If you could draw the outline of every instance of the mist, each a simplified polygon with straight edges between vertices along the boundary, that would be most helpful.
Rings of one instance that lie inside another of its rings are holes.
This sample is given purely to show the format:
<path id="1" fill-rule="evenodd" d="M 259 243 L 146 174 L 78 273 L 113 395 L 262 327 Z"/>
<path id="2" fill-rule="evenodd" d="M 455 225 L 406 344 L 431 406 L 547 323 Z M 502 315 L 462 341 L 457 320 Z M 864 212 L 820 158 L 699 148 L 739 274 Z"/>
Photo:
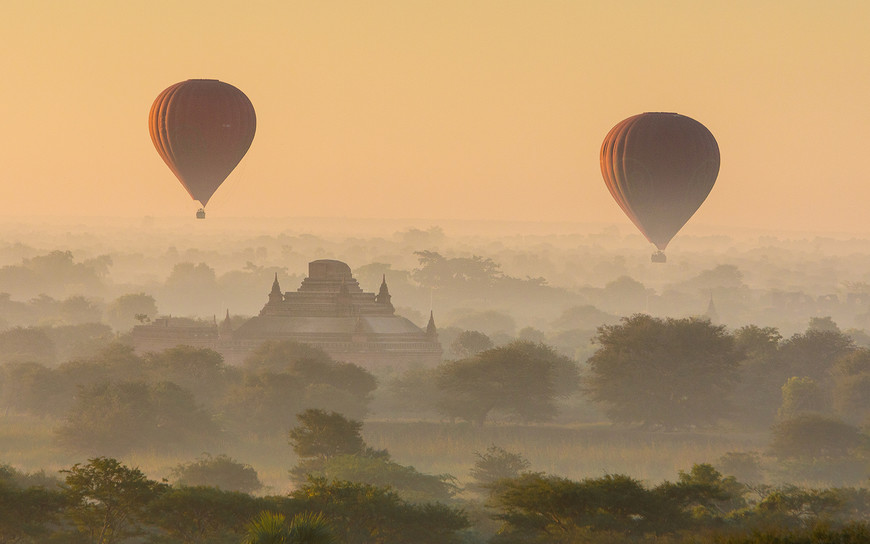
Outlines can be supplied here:
<path id="1" fill-rule="evenodd" d="M 864 426 L 870 413 L 862 393 L 870 342 L 870 240 L 850 236 L 692 229 L 669 246 L 667 264 L 651 263 L 648 243 L 624 225 L 299 219 L 226 219 L 188 220 L 151 218 L 3 225 L 0 252 L 0 434 L 4 438 L 0 463 L 21 476 L 51 473 L 104 455 L 141 468 L 152 478 L 232 488 L 231 471 L 244 471 L 246 484 L 236 489 L 255 497 L 286 496 L 306 487 L 308 474 L 375 485 L 385 481 L 406 501 L 437 501 L 463 508 L 483 508 L 496 480 L 486 467 L 520 467 L 499 477 L 521 478 L 533 473 L 581 482 L 627 474 L 653 494 L 676 479 L 731 478 L 750 489 L 862 486 L 867 478 Z M 346 262 L 363 292 L 376 294 L 385 282 L 395 313 L 425 332 L 432 317 L 442 352 L 439 362 L 358 362 L 304 343 L 268 341 L 235 360 L 189 339 L 153 350 L 137 348 L 136 331 L 163 324 L 221 333 L 238 329 L 265 309 L 275 277 L 286 294 L 301 288 L 313 260 Z M 333 414 L 358 426 L 360 451 L 340 463 L 309 456 L 287 435 L 307 413 Z M 648 365 L 684 358 L 686 365 L 655 370 L 638 386 L 625 374 L 608 390 L 610 348 L 652 327 L 661 341 L 648 345 Z M 615 396 L 669 388 L 662 375 L 680 386 L 685 405 L 647 404 L 638 412 Z M 469 530 L 483 543 L 498 527 L 480 519 Z M 763 502 L 763 495 L 741 498 L 745 508 Z M 408 472 L 402 481 L 384 476 L 399 468 Z M 709 334 L 718 347 L 698 347 Z"/>

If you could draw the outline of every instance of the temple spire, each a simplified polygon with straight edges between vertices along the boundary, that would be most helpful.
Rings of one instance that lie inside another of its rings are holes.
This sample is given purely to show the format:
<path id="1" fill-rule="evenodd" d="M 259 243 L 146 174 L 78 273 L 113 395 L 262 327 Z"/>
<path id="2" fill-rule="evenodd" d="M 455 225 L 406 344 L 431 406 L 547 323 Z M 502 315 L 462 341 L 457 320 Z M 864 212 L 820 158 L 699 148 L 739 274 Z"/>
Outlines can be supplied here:
<path id="1" fill-rule="evenodd" d="M 269 304 L 275 304 L 279 303 L 283 301 L 283 295 L 281 291 L 276 272 L 271 291 L 269 294 Z"/>
<path id="2" fill-rule="evenodd" d="M 437 331 L 434 319 L 434 312 L 430 309 L 430 317 L 426 328 L 426 332 L 427 336 L 432 337 L 437 337 Z"/>
<path id="3" fill-rule="evenodd" d="M 219 334 L 228 332 L 232 329 L 229 311 L 227 308 L 225 318 L 219 326 Z"/>
<path id="4" fill-rule="evenodd" d="M 719 318 L 714 302 L 712 293 L 711 291 L 707 309 L 704 315 L 711 323 L 716 324 Z"/>
<path id="5" fill-rule="evenodd" d="M 382 278 L 382 283 L 380 287 L 379 291 L 375 298 L 376 302 L 392 309 L 391 298 L 385 278 L 385 273 Z"/>

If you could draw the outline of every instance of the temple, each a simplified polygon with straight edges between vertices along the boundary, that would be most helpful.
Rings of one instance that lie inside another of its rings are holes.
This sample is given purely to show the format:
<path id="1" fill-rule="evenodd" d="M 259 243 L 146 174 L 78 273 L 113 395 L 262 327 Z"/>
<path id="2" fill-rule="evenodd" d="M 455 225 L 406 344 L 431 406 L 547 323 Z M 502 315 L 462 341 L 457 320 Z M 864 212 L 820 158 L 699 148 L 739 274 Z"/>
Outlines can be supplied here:
<path id="1" fill-rule="evenodd" d="M 238 364 L 264 342 L 290 340 L 320 347 L 336 360 L 357 364 L 367 369 L 402 368 L 413 366 L 435 366 L 440 362 L 442 353 L 432 312 L 426 330 L 422 330 L 407 319 L 395 314 L 385 276 L 377 294 L 362 291 L 348 264 L 335 260 L 318 260 L 309 263 L 309 274 L 295 292 L 282 292 L 276 275 L 266 303 L 259 314 L 235 329 L 230 326 L 229 312 L 221 324 L 206 324 L 159 319 L 152 324 L 136 326 L 133 330 L 133 343 L 137 352 L 158 351 L 181 344 L 215 349 L 231 364 Z"/>

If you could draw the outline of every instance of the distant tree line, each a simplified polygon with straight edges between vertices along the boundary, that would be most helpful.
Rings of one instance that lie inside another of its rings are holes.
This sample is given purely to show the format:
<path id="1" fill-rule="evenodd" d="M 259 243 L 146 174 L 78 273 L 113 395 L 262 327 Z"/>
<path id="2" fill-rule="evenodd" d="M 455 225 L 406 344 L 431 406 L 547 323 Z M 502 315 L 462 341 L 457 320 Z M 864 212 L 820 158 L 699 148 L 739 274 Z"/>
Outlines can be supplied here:
<path id="1" fill-rule="evenodd" d="M 320 349 L 292 342 L 272 343 L 266 342 L 250 356 L 243 367 L 227 366 L 219 354 L 211 350 L 180 346 L 156 353 L 136 354 L 131 347 L 118 343 L 110 344 L 92 357 L 72 360 L 53 368 L 36 362 L 7 363 L 0 367 L 0 411 L 52 417 L 63 421 L 57 430 L 57 439 L 68 448 L 88 454 L 121 455 L 131 451 L 153 450 L 166 452 L 209 449 L 231 438 L 238 439 L 251 435 L 281 434 L 292 426 L 296 414 L 308 408 L 337 410 L 354 417 L 364 417 L 377 382 L 369 372 L 358 366 L 334 361 Z"/>
<path id="2" fill-rule="evenodd" d="M 860 544 L 870 540 L 870 491 L 848 487 L 818 489 L 748 485 L 708 464 L 695 464 L 676 479 L 651 486 L 622 474 L 606 474 L 577 481 L 532 471 L 522 458 L 495 447 L 480 455 L 475 466 L 486 502 L 483 508 L 473 500 L 419 501 L 403 499 L 393 487 L 315 476 L 287 495 L 257 496 L 208 483 L 195 485 L 152 480 L 143 472 L 109 457 L 95 457 L 60 471 L 60 479 L 41 473 L 26 474 L 0 464 L 0 543 L 183 544 L 326 543 L 376 544 L 458 544 L 613 543 L 664 542 L 677 544 L 752 543 L 830 543 Z M 240 463 L 227 459 L 216 473 L 227 472 L 227 465 L 244 468 Z M 216 464 L 210 459 L 203 459 L 199 470 Z"/>

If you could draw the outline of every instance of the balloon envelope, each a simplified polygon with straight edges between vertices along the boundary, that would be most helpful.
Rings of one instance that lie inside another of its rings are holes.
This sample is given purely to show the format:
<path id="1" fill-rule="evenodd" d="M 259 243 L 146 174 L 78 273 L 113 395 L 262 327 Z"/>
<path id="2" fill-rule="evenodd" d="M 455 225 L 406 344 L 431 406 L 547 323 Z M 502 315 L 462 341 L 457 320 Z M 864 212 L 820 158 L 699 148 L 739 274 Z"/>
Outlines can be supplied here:
<path id="1" fill-rule="evenodd" d="M 191 196 L 205 206 L 213 194 L 240 161 L 251 145 L 256 129 L 256 116 L 251 102 L 242 92 L 232 85 L 215 80 L 188 80 L 171 86 L 163 91 L 154 101 L 149 116 L 150 135 L 157 151 Z"/>
<path id="2" fill-rule="evenodd" d="M 674 113 L 643 113 L 624 120 L 611 129 L 601 146 L 600 161 L 603 178 L 613 197 L 626 214 L 651 243 L 663 252 L 669 242 L 702 204 L 712 189 L 718 174 L 720 163 L 719 149 L 715 139 L 708 129 L 694 119 Z"/>

